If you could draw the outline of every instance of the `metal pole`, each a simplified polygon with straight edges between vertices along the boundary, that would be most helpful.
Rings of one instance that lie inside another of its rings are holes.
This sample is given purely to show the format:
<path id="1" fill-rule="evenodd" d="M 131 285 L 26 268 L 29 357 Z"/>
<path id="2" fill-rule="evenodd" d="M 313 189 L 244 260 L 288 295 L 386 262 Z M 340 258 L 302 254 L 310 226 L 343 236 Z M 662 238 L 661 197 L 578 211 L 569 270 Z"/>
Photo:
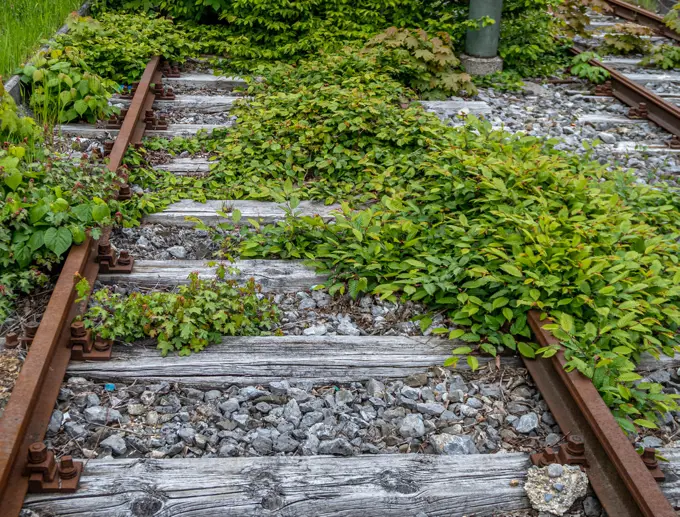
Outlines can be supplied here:
<path id="1" fill-rule="evenodd" d="M 497 55 L 500 36 L 501 14 L 502 12 L 503 0 L 470 0 L 469 15 L 469 20 L 478 20 L 483 17 L 487 16 L 493 19 L 496 23 L 474 30 L 467 30 L 465 53 L 470 56 L 481 58 L 492 58 Z"/>

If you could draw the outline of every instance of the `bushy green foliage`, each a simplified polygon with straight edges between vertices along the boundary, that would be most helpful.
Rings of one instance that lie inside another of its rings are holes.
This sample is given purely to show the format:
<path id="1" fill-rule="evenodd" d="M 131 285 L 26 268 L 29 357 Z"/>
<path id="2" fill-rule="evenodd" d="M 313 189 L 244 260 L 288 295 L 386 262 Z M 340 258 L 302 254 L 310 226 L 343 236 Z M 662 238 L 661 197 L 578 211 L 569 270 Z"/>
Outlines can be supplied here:
<path id="1" fill-rule="evenodd" d="M 21 142 L 26 143 L 30 148 L 40 137 L 40 130 L 32 119 L 25 117 L 20 117 L 17 111 L 17 107 L 15 101 L 4 89 L 4 85 L 0 83 L 0 142 L 5 142 L 17 144 Z"/>
<path id="2" fill-rule="evenodd" d="M 609 72 L 600 67 L 589 64 L 591 60 L 601 60 L 600 56 L 592 52 L 583 52 L 573 57 L 572 65 L 570 70 L 572 74 L 578 77 L 586 79 L 593 83 L 598 84 L 605 82 L 610 76 Z"/>
<path id="3" fill-rule="evenodd" d="M 72 161 L 63 156 L 46 152 L 41 163 L 27 160 L 25 147 L 11 146 L 0 151 L 0 268 L 3 272 L 0 287 L 0 322 L 6 317 L 13 297 L 19 292 L 26 292 L 34 283 L 44 281 L 44 276 L 39 271 L 49 270 L 59 263 L 72 244 L 79 244 L 84 240 L 86 230 L 91 229 L 94 236 L 98 235 L 98 227 L 112 222 L 111 209 L 105 200 L 111 197 L 116 191 L 116 176 L 101 165 L 95 165 L 86 161 Z"/>
<path id="4" fill-rule="evenodd" d="M 179 28 L 169 19 L 127 14 L 103 13 L 97 19 L 76 17 L 69 20 L 69 32 L 58 36 L 51 47 L 57 49 L 76 48 L 91 71 L 104 78 L 113 80 L 123 85 L 139 80 L 150 58 L 159 55 L 171 61 L 183 62 L 188 55 L 196 54 L 196 43 L 190 39 L 184 31 Z"/>
<path id="5" fill-rule="evenodd" d="M 676 32 L 680 32 L 680 4 L 676 4 L 666 15 L 664 18 L 664 23 L 670 28 L 676 31 Z"/>
<path id="6" fill-rule="evenodd" d="M 176 292 L 165 292 L 133 293 L 125 297 L 105 289 L 96 292 L 94 296 L 96 303 L 83 317 L 86 325 L 104 338 L 132 341 L 148 338 L 155 338 L 163 356 L 173 351 L 185 356 L 200 351 L 210 344 L 219 343 L 223 335 L 259 335 L 271 332 L 279 318 L 279 310 L 270 300 L 260 294 L 261 287 L 251 278 L 242 286 L 231 280 L 224 280 L 225 270 L 222 266 L 218 272 L 219 278 L 209 281 L 199 279 L 197 272 L 190 275 L 188 285 L 181 285 Z"/>
<path id="7" fill-rule="evenodd" d="M 29 104 L 33 111 L 42 121 L 50 123 L 66 123 L 80 119 L 94 124 L 99 120 L 107 118 L 117 110 L 109 105 L 108 101 L 115 89 L 115 85 L 112 81 L 103 79 L 90 71 L 78 52 L 70 47 L 63 51 L 58 49 L 38 53 L 31 61 L 18 71 L 23 84 L 28 90 Z"/>
<path id="8" fill-rule="evenodd" d="M 650 36 L 654 33 L 650 28 L 632 23 L 617 24 L 612 27 L 608 28 L 604 36 L 604 43 L 601 48 L 601 53 L 608 53 L 617 55 L 644 54 L 650 49 L 650 41 L 642 38 L 646 36 Z"/>
<path id="9" fill-rule="evenodd" d="M 98 0 L 94 10 L 99 13 L 122 8 L 175 17 L 184 21 L 203 21 L 214 25 L 209 29 L 203 26 L 182 25 L 190 40 L 195 40 L 198 51 L 218 54 L 227 58 L 230 69 L 239 72 L 251 69 L 254 62 L 294 61 L 322 50 L 332 51 L 349 44 L 359 48 L 372 37 L 392 26 L 409 29 L 418 28 L 431 34 L 448 33 L 455 51 L 463 51 L 466 29 L 477 26 L 477 22 L 467 20 L 467 2 L 438 0 L 423 3 L 416 0 L 216 0 L 201 2 L 190 0 Z M 558 23 L 549 12 L 549 7 L 559 4 L 559 0 L 509 0 L 504 3 L 500 52 L 507 68 L 528 76 L 534 76 L 554 71 L 562 58 L 560 46 L 551 36 Z"/>
<path id="10" fill-rule="evenodd" d="M 665 69 L 672 69 L 680 67 L 680 47 L 673 45 L 664 44 L 653 46 L 643 58 L 640 63 L 642 66 L 650 66 Z"/>
<path id="11" fill-rule="evenodd" d="M 376 52 L 376 59 L 385 72 L 417 92 L 424 99 L 443 99 L 463 92 L 467 95 L 475 95 L 477 91 L 469 75 L 459 70 L 460 62 L 453 52 L 449 35 L 441 32 L 437 37 L 430 37 L 425 31 L 419 30 L 399 29 L 392 27 L 379 34 L 367 42 L 366 48 Z"/>
<path id="12" fill-rule="evenodd" d="M 492 131 L 489 124 L 475 123 L 466 130 L 447 128 L 430 119 L 428 124 L 438 136 L 439 145 L 430 147 L 426 163 L 412 165 L 418 171 L 406 189 L 387 196 L 368 208 L 351 210 L 347 204 L 330 224 L 320 218 L 294 217 L 255 234 L 241 247 L 242 256 L 276 256 L 304 259 L 331 275 L 330 292 L 374 292 L 388 299 L 406 297 L 445 311 L 460 328 L 449 336 L 477 344 L 493 355 L 499 346 L 519 350 L 523 355 L 552 354 L 555 348 L 538 349 L 528 342 L 527 310 L 539 309 L 561 324 L 552 331 L 565 343 L 569 365 L 591 378 L 625 429 L 632 429 L 629 418 L 644 427 L 675 405 L 672 397 L 661 393 L 658 385 L 633 385 L 635 364 L 642 352 L 673 355 L 678 348 L 676 331 L 680 322 L 679 299 L 678 232 L 680 213 L 672 193 L 637 185 L 626 175 L 610 175 L 600 166 L 553 150 L 538 139 Z"/>

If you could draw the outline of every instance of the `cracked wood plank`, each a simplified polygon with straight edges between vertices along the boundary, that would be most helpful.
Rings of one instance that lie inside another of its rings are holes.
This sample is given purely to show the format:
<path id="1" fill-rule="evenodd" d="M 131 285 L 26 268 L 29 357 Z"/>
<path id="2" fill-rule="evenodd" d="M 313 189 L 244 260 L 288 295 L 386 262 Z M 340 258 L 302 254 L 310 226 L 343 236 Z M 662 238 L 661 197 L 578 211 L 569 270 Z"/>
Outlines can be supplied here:
<path id="1" fill-rule="evenodd" d="M 464 343 L 437 338 L 398 336 L 259 336 L 255 337 L 224 337 L 221 344 L 210 346 L 200 353 L 185 357 L 173 356 L 161 357 L 159 351 L 153 348 L 136 345 L 129 347 L 115 345 L 112 361 L 104 362 L 71 362 L 67 374 L 105 381 L 131 381 L 139 378 L 142 382 L 163 380 L 197 386 L 224 387 L 235 384 L 242 385 L 266 384 L 288 378 L 292 383 L 311 382 L 315 385 L 340 384 L 367 381 L 372 378 L 385 379 L 404 378 L 412 374 L 426 372 L 429 368 L 442 365 L 452 349 Z M 519 358 L 502 358 L 501 365 L 507 367 L 523 367 Z M 484 357 L 479 359 L 482 365 L 494 359 Z M 467 369 L 466 361 L 461 361 L 459 368 Z"/>
<path id="2" fill-rule="evenodd" d="M 47 512 L 56 517 L 108 517 L 161 515 L 165 517 L 214 517 L 221 514 L 236 517 L 275 516 L 353 517 L 364 514 L 373 517 L 413 517 L 422 512 L 429 516 L 462 517 L 466 515 L 482 516 L 530 508 L 521 483 L 513 482 L 523 478 L 530 464 L 528 455 L 517 453 L 500 455 L 442 456 L 411 454 L 368 455 L 345 458 L 324 456 L 292 457 L 213 458 L 169 460 L 89 460 L 79 490 L 71 494 L 32 494 L 26 499 L 25 508 L 38 512 Z"/>
<path id="3" fill-rule="evenodd" d="M 296 291 L 308 289 L 325 282 L 327 277 L 323 275 L 316 274 L 314 270 L 303 265 L 301 261 L 275 260 L 263 260 L 258 259 L 238 261 L 234 263 L 224 262 L 226 268 L 236 268 L 238 272 L 231 274 L 227 273 L 226 277 L 240 282 L 244 282 L 251 277 L 261 284 L 264 291 Z M 210 265 L 220 261 L 186 260 L 166 260 L 162 261 L 148 260 L 137 260 L 134 264 L 131 274 L 100 274 L 97 279 L 104 284 L 137 284 L 151 286 L 173 286 L 188 283 L 188 277 L 191 272 L 197 272 L 201 278 L 215 278 L 216 265 Z"/>
<path id="4" fill-rule="evenodd" d="M 143 219 L 143 223 L 162 224 L 187 227 L 193 227 L 196 223 L 186 218 L 191 217 L 200 219 L 204 224 L 213 226 L 222 223 L 233 223 L 231 216 L 224 217 L 217 212 L 230 214 L 237 208 L 241 213 L 241 220 L 238 225 L 249 225 L 248 219 L 253 219 L 262 224 L 269 224 L 286 219 L 285 204 L 270 202 L 243 200 L 211 200 L 201 203 L 190 200 L 182 200 L 169 206 L 161 212 L 147 215 Z M 340 205 L 326 205 L 309 201 L 301 201 L 295 212 L 300 216 L 310 216 L 319 215 L 327 220 L 332 219 L 331 211 L 340 209 Z"/>

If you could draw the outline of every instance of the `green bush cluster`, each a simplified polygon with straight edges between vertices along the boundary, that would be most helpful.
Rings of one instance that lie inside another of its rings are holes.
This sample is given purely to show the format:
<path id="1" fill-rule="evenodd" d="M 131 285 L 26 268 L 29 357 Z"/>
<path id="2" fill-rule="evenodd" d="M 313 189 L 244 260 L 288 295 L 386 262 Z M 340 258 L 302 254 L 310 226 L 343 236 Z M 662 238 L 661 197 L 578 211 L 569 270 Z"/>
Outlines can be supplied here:
<path id="1" fill-rule="evenodd" d="M 101 119 L 105 119 L 117 111 L 108 102 L 116 86 L 112 81 L 103 79 L 90 71 L 78 52 L 70 47 L 64 50 L 54 49 L 39 53 L 22 68 L 17 71 L 20 75 L 22 83 L 28 91 L 29 104 L 34 113 L 41 121 L 49 123 L 66 123 L 79 120 L 95 123 Z"/>
<path id="2" fill-rule="evenodd" d="M 426 2 L 407 0 L 216 0 L 196 2 L 192 0 L 99 0 L 94 3 L 94 12 L 105 13 L 118 8 L 164 16 L 168 15 L 179 20 L 191 39 L 195 39 L 201 52 L 215 53 L 228 58 L 229 66 L 236 71 L 249 69 L 255 61 L 293 61 L 316 53 L 320 50 L 331 51 L 350 43 L 358 48 L 377 34 L 392 26 L 400 28 L 418 28 L 432 34 L 440 32 L 447 33 L 456 51 L 463 51 L 466 29 L 477 26 L 477 22 L 467 20 L 468 2 L 437 0 Z M 507 0 L 504 5 L 500 51 L 507 68 L 526 76 L 533 76 L 555 71 L 563 55 L 552 34 L 558 23 L 548 10 L 559 4 L 561 0 Z M 213 26 L 210 30 L 204 25 L 191 25 L 199 21 Z"/>
<path id="3" fill-rule="evenodd" d="M 103 339 L 117 339 L 131 342 L 147 338 L 156 339 L 158 347 L 164 356 L 174 351 L 182 356 L 201 351 L 210 344 L 218 343 L 226 335 L 260 335 L 270 333 L 279 319 L 279 310 L 269 299 L 260 294 L 261 287 L 251 278 L 242 287 L 232 280 L 225 280 L 226 269 L 221 265 L 218 269 L 218 278 L 211 280 L 201 280 L 196 272 L 189 275 L 189 283 L 178 288 L 177 292 L 165 292 L 133 293 L 128 296 L 113 293 L 108 289 L 102 289 L 94 294 L 95 305 L 83 316 L 86 326 L 95 330 Z"/>

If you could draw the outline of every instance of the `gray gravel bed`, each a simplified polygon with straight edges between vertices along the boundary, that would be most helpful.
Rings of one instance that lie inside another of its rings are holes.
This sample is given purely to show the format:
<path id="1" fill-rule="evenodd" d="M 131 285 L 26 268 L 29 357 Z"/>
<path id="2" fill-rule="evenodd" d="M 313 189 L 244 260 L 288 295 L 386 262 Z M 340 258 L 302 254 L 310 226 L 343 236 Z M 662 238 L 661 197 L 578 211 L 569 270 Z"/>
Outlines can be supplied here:
<path id="1" fill-rule="evenodd" d="M 111 233 L 111 243 L 117 250 L 128 250 L 135 258 L 147 260 L 191 260 L 214 259 L 219 257 L 219 245 L 212 239 L 207 231 L 181 227 L 160 225 L 143 225 L 135 228 L 124 228 L 116 227 Z"/>
<path id="2" fill-rule="evenodd" d="M 457 373 L 438 367 L 406 379 L 384 382 L 374 380 L 342 386 L 313 387 L 282 381 L 265 386 L 235 386 L 221 390 L 201 390 L 175 384 L 122 384 L 103 386 L 79 377 L 70 378 L 63 386 L 48 429 L 48 440 L 62 454 L 72 454 L 77 457 L 149 457 L 154 458 L 329 454 L 343 456 L 384 453 L 417 452 L 432 454 L 469 454 L 535 450 L 543 445 L 560 443 L 562 436 L 551 415 L 525 370 L 519 369 Z"/>
<path id="3" fill-rule="evenodd" d="M 662 179 L 674 179 L 680 172 L 680 164 L 675 154 L 653 154 L 642 151 L 630 151 L 625 154 L 612 152 L 619 142 L 634 142 L 644 145 L 662 145 L 671 137 L 666 131 L 651 123 L 614 125 L 602 123 L 576 123 L 580 116 L 597 114 L 620 117 L 627 115 L 628 107 L 616 101 L 594 101 L 567 92 L 590 89 L 589 85 L 540 85 L 528 82 L 524 92 L 500 92 L 490 88 L 481 88 L 478 96 L 479 100 L 485 101 L 492 106 L 492 113 L 486 118 L 495 126 L 502 127 L 511 132 L 522 132 L 534 136 L 560 139 L 557 148 L 581 154 L 586 153 L 583 143 L 591 144 L 596 138 L 602 142 L 591 151 L 591 157 L 601 163 L 632 169 L 641 183 L 653 183 Z M 457 125 L 461 124 L 460 118 L 452 118 L 451 123 Z"/>

